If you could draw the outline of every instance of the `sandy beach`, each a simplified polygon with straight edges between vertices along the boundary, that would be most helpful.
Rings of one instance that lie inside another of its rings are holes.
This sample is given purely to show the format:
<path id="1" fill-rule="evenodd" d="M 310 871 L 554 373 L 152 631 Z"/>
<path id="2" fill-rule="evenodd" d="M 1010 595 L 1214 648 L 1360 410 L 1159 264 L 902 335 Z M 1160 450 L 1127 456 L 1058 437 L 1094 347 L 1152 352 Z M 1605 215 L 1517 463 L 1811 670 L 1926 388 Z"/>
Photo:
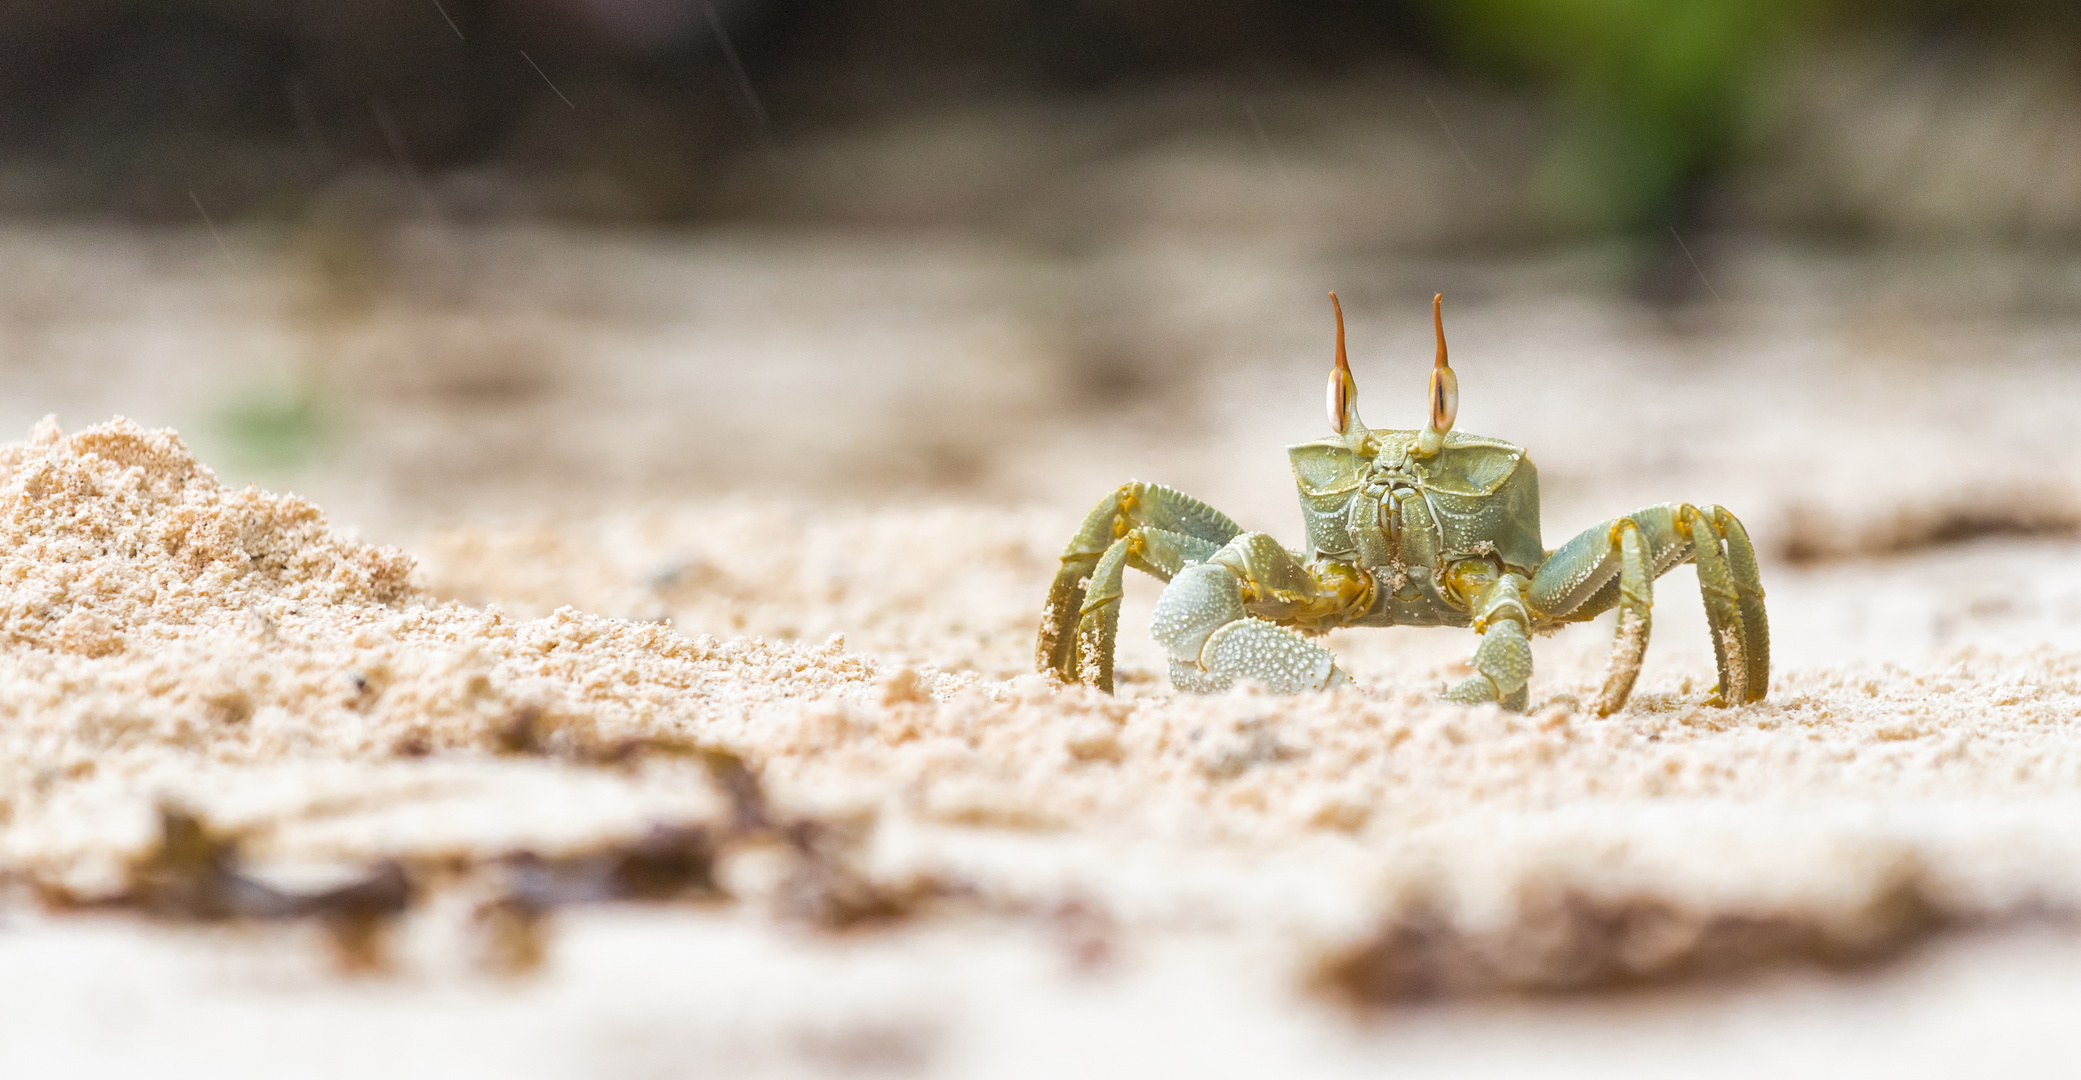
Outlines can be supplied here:
<path id="1" fill-rule="evenodd" d="M 25 284 L 5 296 L 7 347 L 22 359 L 0 450 L 0 1072 L 40 1075 L 1955 1075 L 1990 1068 L 2043 1069 L 2070 1054 L 2072 1003 L 2081 999 L 2081 278 L 2065 263 L 1961 255 L 1931 271 L 1819 251 L 1732 245 L 1715 265 L 1726 300 L 1659 309 L 1615 297 L 1595 284 L 1597 252 L 1452 261 L 1152 244 L 1069 257 L 946 239 L 690 237 L 669 242 L 537 231 L 400 231 L 370 264 L 385 269 L 360 293 L 306 254 L 235 236 L 244 258 L 197 273 L 204 238 L 32 232 L 0 237 L 24 281 L 127 281 L 122 310 Z M 1165 481 L 1298 544 L 1299 523 L 1282 446 L 1318 436 L 1336 286 L 1352 318 L 1353 362 L 1370 421 L 1414 423 L 1428 366 L 1428 295 L 1444 289 L 1464 404 L 1459 426 L 1524 445 L 1546 489 L 1546 543 L 1646 503 L 1685 499 L 1733 508 L 1762 551 L 1777 664 L 1763 703 L 1719 710 L 1705 704 L 1713 655 L 1687 567 L 1658 583 L 1648 666 L 1629 706 L 1600 718 L 1593 698 L 1613 633 L 1609 618 L 1536 640 L 1531 706 L 1523 715 L 1438 700 L 1472 652 L 1462 630 L 1337 631 L 1327 638 L 1358 687 L 1295 697 L 1177 695 L 1148 634 L 1153 579 L 1132 580 L 1121 635 L 1119 695 L 1066 686 L 1030 671 L 1039 606 L 1083 510 L 1126 479 Z M 316 401 L 304 457 L 268 454 L 227 419 L 252 401 Z M 410 887 L 366 920 L 350 951 L 339 922 L 303 900 L 393 865 Z M 647 892 L 602 867 L 695 829 L 670 886 Z M 184 860 L 161 832 L 177 806 L 205 823 L 209 858 Z M 1034 310 L 1075 310 L 1088 338 L 1039 337 Z M 173 349 L 199 359 L 177 379 L 145 361 Z M 525 909 L 516 947 L 496 913 Z"/>

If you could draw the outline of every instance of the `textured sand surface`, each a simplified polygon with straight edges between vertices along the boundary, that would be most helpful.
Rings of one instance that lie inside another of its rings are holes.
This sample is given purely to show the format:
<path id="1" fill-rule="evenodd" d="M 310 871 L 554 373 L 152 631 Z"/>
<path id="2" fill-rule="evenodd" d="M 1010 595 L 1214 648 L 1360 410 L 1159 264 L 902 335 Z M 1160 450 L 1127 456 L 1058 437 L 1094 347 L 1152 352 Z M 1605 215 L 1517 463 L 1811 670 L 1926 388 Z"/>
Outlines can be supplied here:
<path id="1" fill-rule="evenodd" d="M 1418 905 L 1473 952 L 1408 961 L 1446 969 L 1414 976 L 1447 991 L 1569 988 L 1679 971 L 1717 920 L 1803 929 L 1739 945 L 1735 965 L 1913 944 L 1944 925 L 2064 912 L 2081 903 L 2081 742 L 2081 665 L 2070 654 L 1956 655 L 1926 670 L 1793 671 L 1777 679 L 1770 703 L 1732 712 L 1700 707 L 1697 689 L 1649 687 L 1627 712 L 1599 720 L 1582 708 L 1597 675 L 1594 646 L 1542 672 L 1541 699 L 1526 717 L 1435 704 L 1436 678 L 1374 676 L 1369 693 L 1176 699 L 1147 680 L 1120 701 L 1017 674 L 1025 605 L 983 600 L 1047 570 L 1037 523 L 940 510 L 831 519 L 753 557 L 804 565 L 825 544 L 871 564 L 957 526 L 988 554 L 947 588 L 926 591 L 926 570 L 858 580 L 797 580 L 789 613 L 851 626 L 914 667 L 822 646 L 683 636 L 661 624 L 559 611 L 528 619 L 444 601 L 408 584 L 409 556 L 336 537 L 307 503 L 220 485 L 171 434 L 116 421 L 67 436 L 48 424 L 6 451 L 6 505 L 5 864 L 89 889 L 148 839 L 150 799 L 169 795 L 260 835 L 262 860 L 319 865 L 578 845 L 659 819 L 714 812 L 717 798 L 696 768 L 654 764 L 629 773 L 500 757 L 499 737 L 518 708 L 537 709 L 553 740 L 669 734 L 735 750 L 761 765 L 779 802 L 880 813 L 877 872 L 957 878 L 1000 911 L 904 932 L 921 940 L 1072 934 L 1032 911 L 1102 910 L 1105 954 L 1195 936 L 1252 953 L 1258 983 L 1303 1000 L 1312 965 Z M 934 1068 L 957 1038 L 925 993 L 921 1019 L 857 1020 L 842 993 L 804 1014 L 839 1026 L 831 1047 L 744 1049 L 747 1066 Z M 583 572 L 550 538 L 448 537 L 439 547 L 448 588 L 467 593 L 469 570 L 534 565 Z M 656 576 L 637 594 L 660 606 L 687 592 L 706 619 L 728 621 L 729 580 L 774 580 L 770 567 L 695 563 Z M 719 543 L 786 530 L 786 515 L 737 508 L 697 532 Z M 0 942 L 11 949 L 137 929 L 57 920 Z M 408 951 L 413 968 L 465 967 L 465 949 L 436 941 Z M 407 986 L 350 995 L 463 993 L 422 970 Z M 739 915 L 706 917 L 754 938 L 770 932 Z M 965 620 L 934 636 L 919 625 L 958 611 Z M 40 1010 L 18 997 L 14 1022 Z"/>
<path id="2" fill-rule="evenodd" d="M 1794 310 L 1790 326 L 1661 339 L 1601 307 L 1493 309 L 1467 337 L 1467 426 L 1522 438 L 1549 480 L 1548 544 L 1610 512 L 1678 496 L 1734 505 L 1764 544 L 1778 667 L 1767 702 L 1731 711 L 1703 707 L 1711 658 L 1688 570 L 1659 582 L 1654 647 L 1632 706 L 1605 720 L 1588 712 L 1611 629 L 1605 622 L 1540 640 L 1529 714 L 1439 705 L 1472 640 L 1450 631 L 1339 632 L 1329 638 L 1364 689 L 1295 698 L 1174 696 L 1144 631 L 1154 587 L 1130 585 L 1117 699 L 1027 675 L 1036 607 L 1079 504 L 1132 472 L 1175 481 L 1290 540 L 1280 441 L 1310 435 L 1320 374 L 1242 362 L 1232 342 L 1182 416 L 1079 410 L 1015 364 L 903 422 L 847 407 L 858 385 L 802 359 L 796 408 L 892 431 L 758 435 L 779 457 L 744 452 L 740 429 L 665 431 L 663 417 L 702 400 L 542 405 L 479 430 L 549 433 L 579 479 L 657 438 L 684 455 L 717 438 L 746 454 L 736 491 L 617 498 L 581 516 L 495 519 L 467 461 L 439 487 L 485 520 L 420 511 L 408 553 L 333 531 L 309 502 L 221 482 L 175 434 L 122 421 L 35 429 L 0 455 L 0 873 L 0 1072 L 278 1074 L 286 1059 L 321 1075 L 999 1075 L 1168 1073 L 1733 1075 L 1879 1065 L 1906 1076 L 2054 1060 L 2069 1051 L 2081 878 L 2081 549 L 2059 535 L 2078 500 L 2066 323 L 2025 328 L 1969 366 L 1871 357 L 1987 340 L 1955 323 L 1881 331 Z M 278 882 L 325 883 L 377 857 L 455 866 L 518 849 L 579 852 L 661 821 L 715 820 L 728 801 L 695 759 L 599 753 L 640 738 L 734 750 L 762 772 L 775 807 L 854 823 L 871 881 L 937 880 L 950 897 L 891 927 L 835 935 L 780 916 L 770 850 L 726 857 L 727 904 L 590 906 L 555 913 L 544 968 L 507 979 L 480 964 L 466 880 L 439 877 L 398 928 L 387 975 L 343 977 L 309 925 L 187 927 L 125 914 L 43 912 L 25 882 L 107 891 L 153 838 L 155 802 L 173 798 L 244 834 L 250 864 Z M 855 286 L 912 296 L 924 353 L 954 357 L 971 337 L 922 300 L 986 287 L 863 260 Z M 862 473 L 822 469 L 845 446 L 898 461 L 936 441 L 982 472 L 864 498 Z M 390 432 L 351 451 L 346 477 L 312 481 L 371 519 L 367 476 L 432 466 L 441 445 Z M 838 354 L 853 299 L 817 309 L 787 355 Z M 405 304 L 352 333 L 405 335 L 429 315 Z M 977 434 L 998 404 L 1025 400 L 1042 416 Z M 618 407 L 635 429 L 588 445 L 578 434 Z M 1664 365 L 1671 340 L 1745 362 Z M 1379 423 L 1418 388 L 1381 386 L 1364 400 Z M 2021 452 L 1988 469 L 1975 456 L 1993 431 Z M 728 320 L 706 319 L 697 333 L 742 345 Z M 1417 340 L 1400 316 L 1371 339 Z M 529 498 L 557 502 L 555 471 Z"/>

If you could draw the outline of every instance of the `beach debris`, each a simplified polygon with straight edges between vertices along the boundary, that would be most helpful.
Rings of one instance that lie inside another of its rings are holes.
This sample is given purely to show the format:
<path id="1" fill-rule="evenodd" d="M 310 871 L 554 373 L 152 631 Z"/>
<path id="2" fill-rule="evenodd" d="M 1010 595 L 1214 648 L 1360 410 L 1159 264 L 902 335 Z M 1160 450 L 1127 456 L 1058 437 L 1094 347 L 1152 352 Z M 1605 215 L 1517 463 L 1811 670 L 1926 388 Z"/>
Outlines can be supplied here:
<path id="1" fill-rule="evenodd" d="M 111 894 L 82 896 L 52 883 L 37 881 L 34 888 L 48 908 L 59 911 L 123 910 L 162 920 L 208 923 L 243 921 L 273 922 L 310 919 L 325 925 L 343 968 L 357 971 L 379 970 L 386 966 L 383 941 L 387 927 L 408 909 L 415 891 L 403 865 L 395 860 L 379 860 L 346 884 L 312 892 L 289 891 L 247 874 L 242 867 L 240 835 L 217 829 L 196 813 L 168 801 L 159 805 L 159 836 L 154 844 L 128 861 L 122 887 Z"/>
<path id="2" fill-rule="evenodd" d="M 1399 905 L 1368 937 L 1324 957 L 1310 980 L 1318 990 L 1349 1005 L 1373 1007 L 1492 996 L 1536 996 L 1604 992 L 1736 976 L 1768 968 L 1805 965 L 1835 972 L 1876 966 L 1895 959 L 1954 922 L 1931 895 L 1920 873 L 1883 874 L 1853 905 L 1839 909 L 1703 907 L 1649 892 L 1607 895 L 1571 885 L 1534 890 L 1521 897 L 1512 916 L 1487 929 L 1461 926 L 1442 903 L 1420 894 Z"/>
<path id="3" fill-rule="evenodd" d="M 678 825 L 654 824 L 634 841 L 612 844 L 564 857 L 546 858 L 530 851 L 517 852 L 498 861 L 508 883 L 506 897 L 538 910 L 572 904 L 611 901 L 665 901 L 692 898 L 707 899 L 723 895 L 715 875 L 718 846 L 713 832 L 704 824 Z"/>
<path id="4" fill-rule="evenodd" d="M 487 894 L 471 911 L 482 965 L 495 974 L 520 975 L 539 969 L 547 956 L 550 914 L 563 907 L 614 903 L 722 903 L 736 900 L 722 882 L 721 862 L 734 852 L 761 847 L 783 851 L 787 866 L 770 898 L 775 919 L 820 931 L 843 932 L 892 925 L 911 918 L 929 902 L 964 892 L 937 876 L 918 874 L 887 882 L 859 869 L 859 852 L 875 827 L 872 817 L 846 819 L 776 814 L 756 770 L 733 752 L 672 739 L 647 739 L 598 744 L 555 742 L 557 750 L 587 764 L 613 764 L 655 751 L 698 759 L 729 804 L 717 819 L 654 823 L 639 835 L 552 855 L 524 848 L 488 858 L 453 857 L 419 878 L 451 880 Z M 388 969 L 387 932 L 422 893 L 403 859 L 378 859 L 345 884 L 306 893 L 286 889 L 247 872 L 241 850 L 244 837 L 173 801 L 158 806 L 159 834 L 154 843 L 127 862 L 120 888 L 100 895 L 85 894 L 29 875 L 16 875 L 54 912 L 120 911 L 160 920 L 195 923 L 316 921 L 325 928 L 343 971 L 372 972 Z M 502 730 L 522 752 L 544 753 L 535 735 L 541 714 L 522 710 Z"/>
<path id="5" fill-rule="evenodd" d="M 1112 967 L 1118 960 L 1118 940 L 1121 930 L 1116 918 L 1109 910 L 1092 901 L 1079 897 L 1072 897 L 1057 904 L 1047 914 L 1047 924 L 1071 971 L 1080 975 L 1091 975 Z"/>
<path id="6" fill-rule="evenodd" d="M 1776 530 L 1776 554 L 1786 562 L 1803 567 L 1852 559 L 1893 556 L 1996 538 L 2070 540 L 2081 536 L 2081 498 L 2070 490 L 2020 483 L 1991 487 L 1973 485 L 1958 491 L 1930 491 L 1923 502 L 1896 508 L 1885 521 L 1847 523 L 1832 509 L 1796 502 L 1788 506 Z"/>
<path id="7" fill-rule="evenodd" d="M 549 916 L 558 908 L 614 902 L 726 902 L 735 899 L 722 883 L 718 866 L 730 855 L 746 849 L 777 846 L 785 853 L 786 868 L 770 897 L 771 914 L 780 921 L 825 932 L 846 932 L 894 925 L 915 916 L 928 902 L 963 892 L 940 877 L 918 874 L 894 881 L 882 881 L 858 868 L 859 851 L 874 829 L 872 818 L 845 820 L 809 815 L 785 817 L 774 812 L 758 773 L 738 755 L 725 750 L 663 740 L 632 753 L 658 749 L 698 758 L 730 805 L 721 821 L 654 826 L 640 837 L 553 856 L 525 850 L 509 853 L 487 863 L 498 883 L 492 896 L 476 906 L 472 919 L 479 935 L 479 962 L 494 975 L 524 975 L 539 969 L 548 955 Z M 589 754 L 583 760 L 606 761 L 613 755 Z"/>
<path id="8" fill-rule="evenodd" d="M 761 779 L 741 757 L 731 752 L 712 748 L 704 748 L 699 753 L 711 779 L 731 802 L 731 831 L 740 836 L 753 834 L 773 828 L 773 816 Z"/>
<path id="9" fill-rule="evenodd" d="M 622 901 L 651 902 L 728 899 L 715 874 L 719 847 L 717 833 L 705 824 L 659 825 L 633 839 L 551 858 L 525 849 L 498 858 L 489 865 L 501 881 L 494 896 L 477 906 L 472 919 L 480 935 L 480 959 L 487 969 L 503 975 L 525 974 L 540 967 L 547 955 L 545 917 L 557 907 Z"/>
<path id="10" fill-rule="evenodd" d="M 772 897 L 775 915 L 783 920 L 827 932 L 844 932 L 884 927 L 911 919 L 931 902 L 969 891 L 934 875 L 916 874 L 897 881 L 880 881 L 858 869 L 857 858 L 861 830 L 806 817 L 786 824 L 779 828 L 791 854 L 791 867 Z"/>
<path id="11" fill-rule="evenodd" d="M 588 725 L 569 721 L 533 704 L 522 704 L 509 711 L 489 732 L 490 747 L 501 754 L 550 758 L 578 765 L 597 766 L 626 766 L 651 758 L 693 758 L 707 763 L 712 777 L 735 799 L 742 793 L 727 776 L 728 769 L 718 772 L 724 760 L 737 762 L 739 773 L 743 767 L 735 755 L 698 741 L 670 735 L 649 735 L 612 738 L 601 736 Z"/>

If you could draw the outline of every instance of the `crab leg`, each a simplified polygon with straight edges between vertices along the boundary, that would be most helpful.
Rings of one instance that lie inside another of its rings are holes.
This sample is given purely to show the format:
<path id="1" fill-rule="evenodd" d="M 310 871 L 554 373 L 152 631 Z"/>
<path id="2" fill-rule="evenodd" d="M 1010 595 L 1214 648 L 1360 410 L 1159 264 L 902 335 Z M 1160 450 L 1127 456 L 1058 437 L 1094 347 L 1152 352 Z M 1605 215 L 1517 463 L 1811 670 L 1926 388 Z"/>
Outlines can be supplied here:
<path id="1" fill-rule="evenodd" d="M 1720 705 L 1742 704 L 1752 699 L 1749 692 L 1749 664 L 1746 652 L 1748 640 L 1739 605 L 1739 594 L 1721 550 L 1721 540 L 1710 519 L 1694 507 L 1684 503 L 1678 511 L 1679 526 L 1690 538 L 1699 582 L 1713 642 L 1719 676 L 1716 694 Z"/>
<path id="2" fill-rule="evenodd" d="M 1102 559 L 1134 529 L 1142 526 L 1207 542 L 1207 554 L 1242 531 L 1239 526 L 1218 511 L 1189 496 L 1159 485 L 1130 481 L 1098 502 L 1067 546 L 1047 599 L 1037 646 L 1037 670 L 1055 670 L 1066 682 L 1082 682 L 1079 669 L 1090 664 L 1079 661 L 1076 631 L 1087 609 L 1085 581 L 1096 580 Z M 1127 563 L 1168 581 L 1177 568 L 1163 569 L 1129 547 L 1119 555 Z M 1109 689 L 1113 633 L 1098 634 L 1106 641 L 1103 685 Z M 1110 607 L 1117 625 L 1117 601 Z"/>
<path id="3" fill-rule="evenodd" d="M 1533 660 L 1528 638 L 1530 615 L 1523 598 L 1525 579 L 1516 574 L 1504 574 L 1475 599 L 1473 625 L 1482 638 L 1472 662 L 1476 672 L 1446 693 L 1446 699 L 1467 705 L 1495 701 L 1508 711 L 1524 711 L 1529 701 L 1528 683 L 1532 672 Z"/>
<path id="4" fill-rule="evenodd" d="M 1090 684 L 1109 694 L 1113 689 L 1113 666 L 1124 574 L 1129 564 L 1145 569 L 1167 582 L 1189 563 L 1201 562 L 1213 555 L 1218 547 L 1210 541 L 1149 526 L 1136 527 L 1108 547 L 1092 572 L 1080 608 L 1073 644 L 1074 681 Z"/>
<path id="5" fill-rule="evenodd" d="M 1631 690 L 1647 645 L 1653 578 L 1684 562 L 1696 563 L 1720 681 L 1714 696 L 1715 704 L 1730 705 L 1761 700 L 1768 684 L 1768 643 L 1761 588 L 1752 546 L 1737 520 L 1717 505 L 1709 513 L 1689 504 L 1676 503 L 1647 508 L 1583 532 L 1552 553 L 1534 577 L 1527 598 L 1538 619 L 1566 622 L 1586 621 L 1615 606 L 1622 608 L 1613 657 L 1595 707 L 1602 716 L 1623 706 Z"/>
<path id="6" fill-rule="evenodd" d="M 1605 682 L 1593 706 L 1598 716 L 1607 716 L 1621 708 L 1629 697 L 1643 663 L 1652 625 L 1653 574 L 1639 526 L 1631 518 L 1621 518 L 1611 529 L 1619 549 L 1618 604 L 1619 612 L 1613 652 L 1608 662 Z"/>
<path id="7" fill-rule="evenodd" d="M 1761 700 L 1767 691 L 1770 657 L 1767 618 L 1763 601 L 1764 595 L 1753 547 L 1743 526 L 1734 516 L 1722 507 L 1715 505 L 1710 510 L 1715 531 L 1724 539 L 1728 566 L 1737 594 L 1747 662 L 1747 702 Z"/>
<path id="8" fill-rule="evenodd" d="M 1651 507 L 1586 530 L 1552 553 L 1534 576 L 1527 598 L 1536 614 L 1559 621 L 1586 621 L 1615 606 L 1621 609 L 1613 649 L 1594 709 L 1602 717 L 1624 706 L 1638 677 L 1650 636 L 1654 577 L 1685 560 L 1685 540 L 1679 533 L 1675 505 Z"/>

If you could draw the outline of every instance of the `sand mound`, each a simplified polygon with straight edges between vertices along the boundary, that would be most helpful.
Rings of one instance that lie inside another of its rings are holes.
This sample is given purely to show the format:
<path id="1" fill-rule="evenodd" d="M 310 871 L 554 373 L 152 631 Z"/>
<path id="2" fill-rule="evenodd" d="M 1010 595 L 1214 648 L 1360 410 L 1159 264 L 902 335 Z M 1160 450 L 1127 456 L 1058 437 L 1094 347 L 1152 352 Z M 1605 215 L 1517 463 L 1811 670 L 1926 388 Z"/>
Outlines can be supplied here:
<path id="1" fill-rule="evenodd" d="M 25 442 L 0 449 L 0 534 L 8 548 L 0 569 L 0 619 L 8 638 L 0 662 L 0 854 L 37 865 L 63 865 L 132 848 L 142 839 L 140 809 L 162 794 L 218 804 L 257 784 L 225 783 L 215 766 L 247 767 L 268 778 L 256 786 L 296 786 L 299 770 L 420 758 L 447 750 L 492 751 L 519 714 L 544 733 L 591 739 L 677 729 L 727 709 L 868 682 L 872 666 L 833 650 L 685 639 L 663 626 L 565 612 L 517 624 L 494 612 L 434 601 L 410 584 L 410 556 L 331 533 L 318 509 L 296 498 L 225 488 L 174 435 L 118 420 L 67 436 L 47 421 Z M 276 803 L 253 809 L 256 819 L 281 815 Z"/>
<path id="2" fill-rule="evenodd" d="M 11 643 L 88 656 L 123 652 L 130 629 L 148 635 L 266 602 L 392 605 L 408 596 L 411 560 L 401 552 L 346 542 L 328 533 L 319 510 L 295 498 L 225 489 L 170 431 L 149 432 L 121 419 L 67 437 L 48 419 L 25 442 L 0 448 L 0 541 L 8 548 L 0 572 L 9 586 L 0 617 Z"/>

